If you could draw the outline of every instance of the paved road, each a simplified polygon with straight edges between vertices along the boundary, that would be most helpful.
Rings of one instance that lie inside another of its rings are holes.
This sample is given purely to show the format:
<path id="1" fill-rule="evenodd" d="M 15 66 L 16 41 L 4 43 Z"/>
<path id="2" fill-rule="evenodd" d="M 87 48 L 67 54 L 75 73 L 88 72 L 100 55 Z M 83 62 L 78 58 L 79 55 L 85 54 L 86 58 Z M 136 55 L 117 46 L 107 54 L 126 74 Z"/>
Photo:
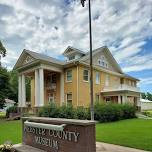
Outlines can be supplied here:
<path id="1" fill-rule="evenodd" d="M 130 148 L 116 145 L 110 144 L 99 142 L 97 142 L 96 144 L 97 150 L 96 148 L 97 151 L 95 152 L 146 152 L 146 151 L 134 149 L 135 148 Z"/>

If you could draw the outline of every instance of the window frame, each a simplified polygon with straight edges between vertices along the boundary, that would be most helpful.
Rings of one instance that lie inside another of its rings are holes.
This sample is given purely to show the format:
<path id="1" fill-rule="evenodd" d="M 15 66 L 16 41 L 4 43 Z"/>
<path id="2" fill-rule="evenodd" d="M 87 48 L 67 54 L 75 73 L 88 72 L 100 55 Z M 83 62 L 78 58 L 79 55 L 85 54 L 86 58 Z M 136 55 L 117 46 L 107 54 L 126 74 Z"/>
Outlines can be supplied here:
<path id="1" fill-rule="evenodd" d="M 100 72 L 96 71 L 95 76 L 95 80 L 96 84 L 100 84 Z M 97 80 L 97 73 L 98 75 L 98 83 Z"/>
<path id="2" fill-rule="evenodd" d="M 72 69 L 68 70 L 66 72 L 66 82 L 72 82 Z M 68 72 L 71 71 L 71 80 L 68 80 Z"/>
<path id="3" fill-rule="evenodd" d="M 105 79 L 105 86 L 108 87 L 110 86 L 110 78 L 109 74 L 106 74 Z"/>
<path id="4" fill-rule="evenodd" d="M 72 97 L 72 92 L 70 92 L 66 94 L 66 103 L 67 105 L 70 104 L 72 105 L 73 100 Z M 68 99 L 68 95 L 71 95 L 71 99 Z M 71 101 L 71 103 L 67 103 L 70 101 Z"/>
<path id="5" fill-rule="evenodd" d="M 83 72 L 83 81 L 85 82 L 89 82 L 89 70 L 88 69 L 84 69 Z M 84 71 L 87 71 L 88 73 L 88 75 L 84 75 Z M 88 80 L 85 80 L 84 77 L 87 76 L 88 78 Z"/>

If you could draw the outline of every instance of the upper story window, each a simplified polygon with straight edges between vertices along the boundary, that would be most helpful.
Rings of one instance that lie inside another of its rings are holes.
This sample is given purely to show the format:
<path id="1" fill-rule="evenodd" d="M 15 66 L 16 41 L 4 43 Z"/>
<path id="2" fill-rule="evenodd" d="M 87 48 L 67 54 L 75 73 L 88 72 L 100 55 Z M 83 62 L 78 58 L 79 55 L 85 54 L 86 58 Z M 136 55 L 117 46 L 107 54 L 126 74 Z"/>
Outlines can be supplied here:
<path id="1" fill-rule="evenodd" d="M 96 72 L 96 84 L 100 84 L 100 73 L 98 72 Z"/>
<path id="2" fill-rule="evenodd" d="M 99 60 L 98 58 L 98 62 L 97 60 L 99 66 L 105 67 L 108 68 L 108 63 L 106 61 L 104 56 L 101 56 Z"/>
<path id="3" fill-rule="evenodd" d="M 69 61 L 72 60 L 76 59 L 75 58 L 75 56 L 70 56 L 69 59 Z"/>
<path id="4" fill-rule="evenodd" d="M 68 82 L 72 82 L 72 70 L 68 70 L 67 72 L 66 70 L 66 81 Z"/>
<path id="5" fill-rule="evenodd" d="M 88 82 L 89 80 L 89 72 L 86 68 L 83 72 L 83 80 Z"/>
<path id="6" fill-rule="evenodd" d="M 105 82 L 105 86 L 109 86 L 109 84 L 110 78 L 108 74 L 106 74 Z"/>

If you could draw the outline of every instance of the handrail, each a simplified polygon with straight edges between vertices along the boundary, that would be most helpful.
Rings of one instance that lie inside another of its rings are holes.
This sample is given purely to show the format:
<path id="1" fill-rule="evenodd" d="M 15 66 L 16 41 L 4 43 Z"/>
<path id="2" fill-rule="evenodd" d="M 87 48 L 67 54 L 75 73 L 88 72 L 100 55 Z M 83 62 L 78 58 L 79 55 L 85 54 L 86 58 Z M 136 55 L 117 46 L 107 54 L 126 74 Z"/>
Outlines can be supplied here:
<path id="1" fill-rule="evenodd" d="M 27 120 L 24 122 L 24 125 L 31 127 L 42 128 L 50 130 L 63 131 L 66 125 L 66 124 L 59 125 L 47 124 L 41 123 L 31 122 Z"/>

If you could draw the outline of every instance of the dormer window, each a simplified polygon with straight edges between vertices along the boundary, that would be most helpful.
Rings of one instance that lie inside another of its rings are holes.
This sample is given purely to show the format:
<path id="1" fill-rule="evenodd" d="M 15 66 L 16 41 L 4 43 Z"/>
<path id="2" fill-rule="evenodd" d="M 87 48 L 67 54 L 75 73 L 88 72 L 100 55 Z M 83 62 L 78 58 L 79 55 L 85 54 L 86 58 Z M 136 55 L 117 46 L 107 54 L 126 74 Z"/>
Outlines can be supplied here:
<path id="1" fill-rule="evenodd" d="M 98 62 L 97 60 L 99 66 L 101 66 L 107 68 L 108 68 L 108 64 L 105 60 L 104 56 L 101 56 L 99 60 L 98 58 Z"/>
<path id="2" fill-rule="evenodd" d="M 70 55 L 69 60 L 74 60 L 75 58 L 75 56 L 71 56 Z"/>

